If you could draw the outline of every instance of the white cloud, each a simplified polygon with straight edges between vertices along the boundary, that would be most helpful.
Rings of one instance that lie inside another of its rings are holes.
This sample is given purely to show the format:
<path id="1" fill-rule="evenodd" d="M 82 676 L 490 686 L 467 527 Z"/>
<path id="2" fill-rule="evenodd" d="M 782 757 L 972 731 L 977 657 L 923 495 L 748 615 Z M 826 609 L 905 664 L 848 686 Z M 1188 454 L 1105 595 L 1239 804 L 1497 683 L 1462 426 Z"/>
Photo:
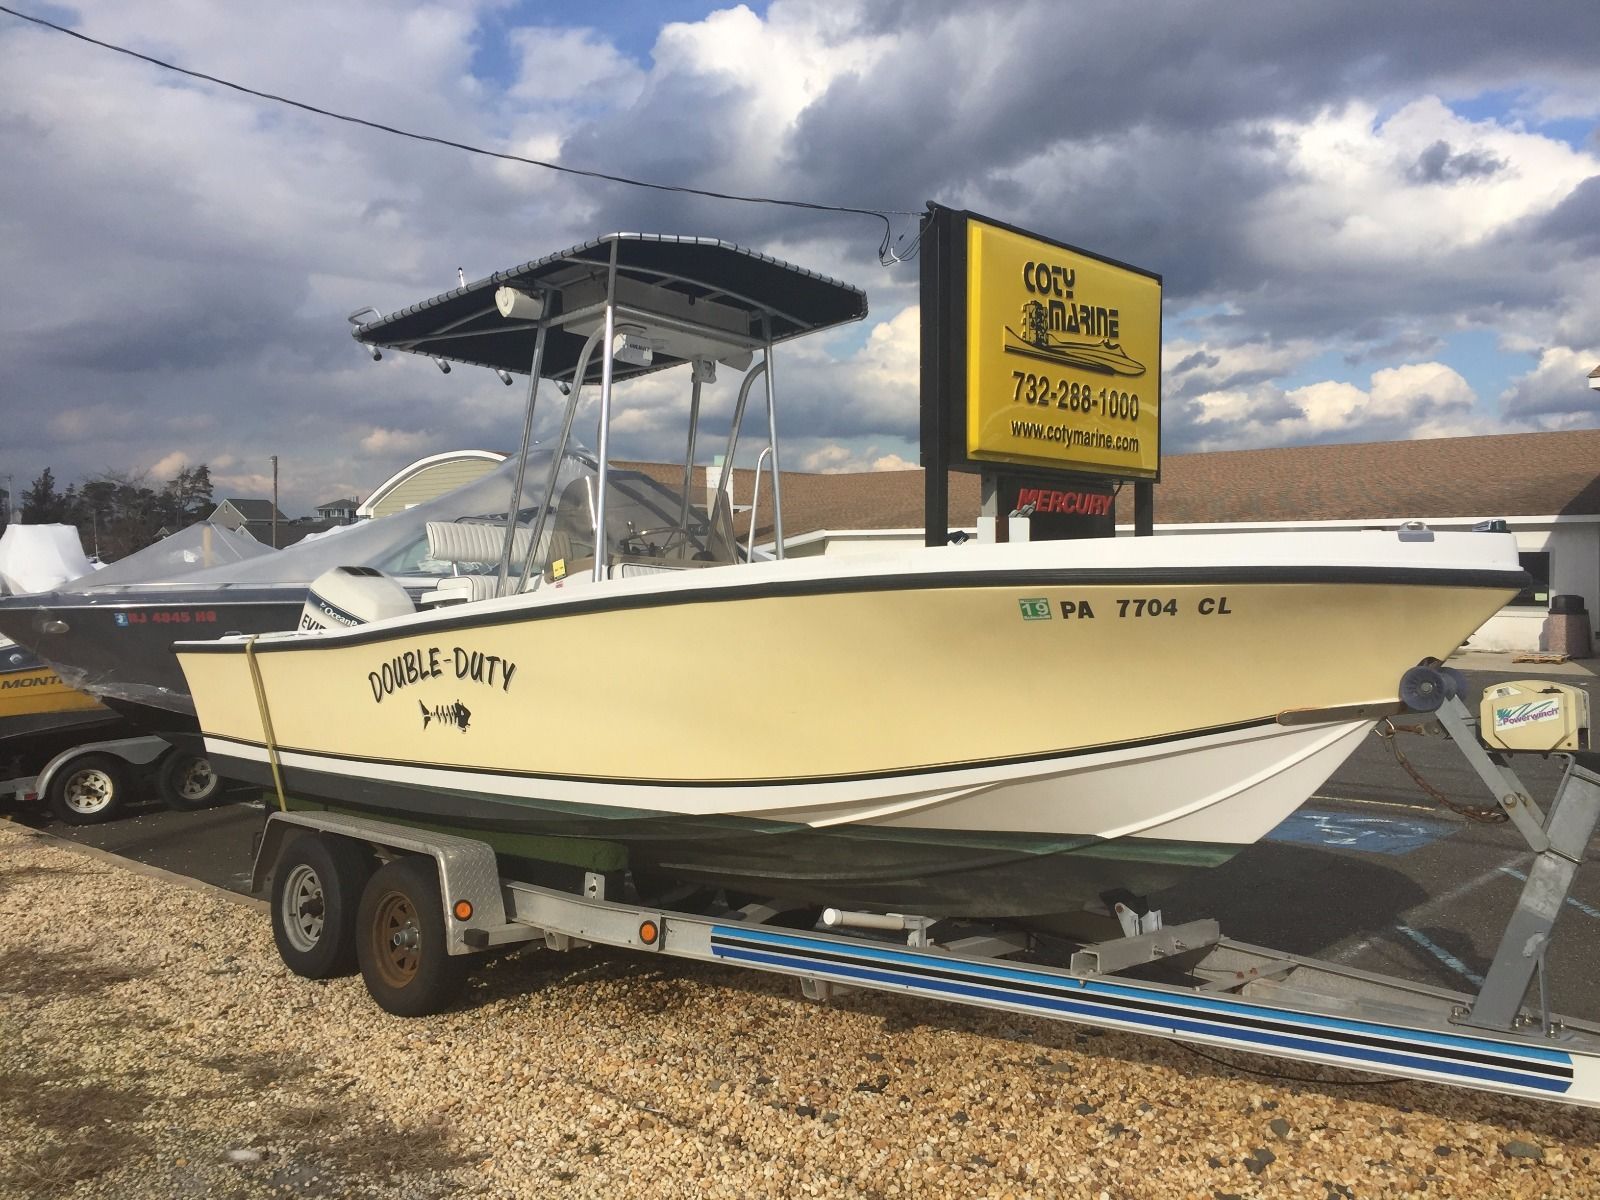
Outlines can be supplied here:
<path id="1" fill-rule="evenodd" d="M 1600 362 L 1600 346 L 1578 351 L 1562 347 L 1550 347 L 1542 352 L 1534 369 L 1518 378 L 1499 397 L 1502 410 L 1509 418 L 1548 429 L 1591 426 L 1600 421 L 1600 390 L 1589 388 L 1587 376 Z"/>
<path id="2" fill-rule="evenodd" d="M 187 467 L 190 462 L 188 455 L 181 451 L 173 451 L 156 461 L 150 468 L 148 474 L 158 481 L 164 481 L 177 475 L 179 471 Z"/>
<path id="3" fill-rule="evenodd" d="M 802 457 L 799 464 L 802 471 L 814 473 L 840 473 L 851 469 L 851 464 L 857 461 L 849 449 L 839 444 L 828 444 L 810 452 Z"/>
<path id="4" fill-rule="evenodd" d="M 497 0 L 355 0 L 333 7 L 295 0 L 247 11 L 190 0 L 84 0 L 83 31 L 309 102 L 516 153 L 739 192 L 911 208 L 934 196 L 1162 271 L 1172 316 L 1205 306 L 1167 345 L 1168 441 L 1229 446 L 1600 421 L 1590 409 L 1560 406 L 1564 354 L 1581 354 L 1600 327 L 1600 269 L 1580 233 L 1541 245 L 1539 218 L 1600 169 L 1600 153 L 1539 134 L 1535 118 L 1595 115 L 1600 67 L 1575 51 L 1570 14 L 1529 22 L 1488 4 L 1449 23 L 1398 8 L 1385 24 L 1386 56 L 1373 59 L 1367 32 L 1342 40 L 1313 8 L 1158 14 L 1167 39 L 1107 51 L 1108 27 L 1055 48 L 1060 16 L 1047 5 L 900 8 L 842 0 L 774 0 L 759 13 L 741 5 L 661 28 L 641 66 L 610 41 L 597 7 L 590 28 L 513 28 L 524 11 Z M 618 227 L 721 235 L 870 288 L 872 322 L 783 346 L 778 357 L 779 427 L 824 469 L 913 462 L 918 398 L 917 263 L 880 271 L 872 220 L 637 193 L 325 121 L 191 81 L 14 22 L 0 25 L 0 121 L 8 157 L 0 194 L 0 472 L 52 465 L 61 479 L 184 455 L 256 481 L 275 452 L 305 505 L 381 480 L 406 456 L 466 445 L 510 448 L 524 393 L 459 367 L 449 378 L 397 354 L 374 366 L 350 343 L 343 315 L 366 303 L 389 311 L 453 286 L 458 265 L 472 278 Z M 621 453 L 665 459 L 679 455 L 687 387 L 671 377 L 634 383 L 612 429 Z M 1486 414 L 1478 397 L 1500 395 L 1508 370 L 1452 356 L 1451 334 L 1485 328 L 1540 361 Z M 1464 119 L 1440 101 L 1492 94 L 1518 97 L 1501 119 Z M 508 38 L 512 76 L 497 81 L 481 71 L 486 37 Z M 1062 121 L 1039 120 L 1037 95 L 1065 96 Z M 736 383 L 708 393 L 708 418 L 727 413 Z M 1341 381 L 1338 361 L 1395 371 Z M 577 428 L 590 440 L 594 413 L 587 403 Z M 760 445 L 758 408 L 743 443 Z"/>
<path id="5" fill-rule="evenodd" d="M 1342 275 L 1354 263 L 1381 261 L 1397 269 L 1401 264 L 1435 258 L 1479 243 L 1531 215 L 1549 210 L 1600 166 L 1596 158 L 1555 139 L 1492 121 L 1470 121 L 1457 115 L 1435 96 L 1422 96 L 1382 119 L 1373 105 L 1355 101 L 1305 122 L 1271 122 L 1269 128 L 1287 152 L 1286 164 L 1298 180 L 1276 190 L 1258 204 L 1250 225 L 1254 247 L 1263 260 L 1309 273 L 1327 267 Z"/>
<path id="6" fill-rule="evenodd" d="M 249 498 L 270 497 L 273 489 L 273 480 L 271 474 L 251 473 L 221 473 L 213 476 L 214 494 L 219 500 L 232 497 L 239 498 Z M 279 485 L 281 494 L 284 481 L 280 475 Z"/>
<path id="7" fill-rule="evenodd" d="M 598 88 L 607 90 L 613 103 L 630 101 L 642 85 L 642 72 L 595 30 L 539 27 L 515 30 L 510 38 L 520 57 L 518 76 L 507 94 L 516 99 L 535 102 L 567 102 L 593 96 Z"/>
<path id="8" fill-rule="evenodd" d="M 1366 389 L 1344 381 L 1325 380 L 1287 390 L 1263 383 L 1254 387 L 1207 392 L 1191 399 L 1191 419 L 1183 450 L 1217 450 L 1316 442 L 1348 442 L 1454 436 L 1489 432 L 1488 421 L 1475 413 L 1476 395 L 1463 376 L 1442 363 L 1426 362 L 1373 371 Z"/>
<path id="9" fill-rule="evenodd" d="M 415 453 L 430 445 L 435 436 L 427 432 L 395 430 L 380 427 L 372 430 L 360 440 L 360 446 L 370 454 Z"/>
<path id="10" fill-rule="evenodd" d="M 694 114 L 686 134 L 695 137 L 694 124 L 703 118 L 725 145 L 725 159 L 746 181 L 778 178 L 786 145 L 784 137 L 801 113 L 840 76 L 866 70 L 896 43 L 890 35 L 841 37 L 840 26 L 850 24 L 853 14 L 846 10 L 831 18 L 824 8 L 798 4 L 773 3 L 764 21 L 743 4 L 710 13 L 702 21 L 667 24 L 654 46 L 654 82 L 688 77 L 705 81 L 734 99 L 723 112 Z"/>
<path id="11" fill-rule="evenodd" d="M 1162 349 L 1163 386 L 1168 392 L 1175 385 L 1184 393 L 1213 391 L 1229 387 L 1241 380 L 1268 379 L 1293 371 L 1318 353 L 1319 347 L 1304 338 L 1274 344 L 1263 340 L 1240 341 L 1230 344 L 1178 337 L 1165 340 Z"/>
<path id="12" fill-rule="evenodd" d="M 807 473 L 833 474 L 892 471 L 915 469 L 918 464 L 911 462 L 894 452 L 882 453 L 877 445 L 855 446 L 829 441 L 801 455 L 797 465 L 786 464 L 786 469 L 797 469 Z"/>

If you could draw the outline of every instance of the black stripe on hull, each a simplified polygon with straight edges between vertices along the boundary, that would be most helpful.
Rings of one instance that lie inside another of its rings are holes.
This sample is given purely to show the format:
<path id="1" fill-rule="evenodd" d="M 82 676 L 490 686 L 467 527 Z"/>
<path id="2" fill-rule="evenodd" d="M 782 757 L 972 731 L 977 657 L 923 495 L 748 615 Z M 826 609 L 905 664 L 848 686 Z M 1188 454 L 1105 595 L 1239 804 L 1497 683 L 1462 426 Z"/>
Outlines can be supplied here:
<path id="1" fill-rule="evenodd" d="M 1142 895 L 1171 886 L 1195 871 L 1219 865 L 1243 847 L 1239 845 L 1066 837 L 984 831 L 970 832 L 845 825 L 822 828 L 745 818 L 685 815 L 517 799 L 337 775 L 283 763 L 284 788 L 291 797 L 324 797 L 329 808 L 431 824 L 469 836 L 557 837 L 616 843 L 626 849 L 630 865 L 674 879 L 719 885 L 778 899 L 915 912 L 932 916 L 1034 918 L 1075 912 L 1119 887 Z M 213 766 L 221 776 L 272 788 L 270 765 L 210 751 Z"/>
<path id="2" fill-rule="evenodd" d="M 487 628 L 603 612 L 754 600 L 886 592 L 1084 586 L 1216 586 L 1274 584 L 1419 586 L 1519 592 L 1529 579 L 1526 572 L 1435 568 L 1314 566 L 1041 569 L 982 572 L 958 571 L 815 579 L 800 579 L 717 586 L 681 586 L 657 592 L 583 598 L 548 604 L 531 604 L 490 612 L 464 612 L 449 608 L 439 620 L 408 628 L 404 633 L 437 628 L 456 630 Z M 365 645 L 399 636 L 384 623 L 337 634 L 326 644 L 341 647 Z M 185 641 L 184 653 L 244 653 L 243 644 Z M 256 654 L 292 651 L 305 647 L 298 640 L 257 644 Z"/>
<path id="3" fill-rule="evenodd" d="M 1089 755 L 1149 748 L 1206 737 L 1278 726 L 1276 719 L 1265 716 L 1254 720 L 1113 743 L 1053 750 L 1001 758 L 965 760 L 891 768 L 870 772 L 807 775 L 803 777 L 729 778 L 695 780 L 586 775 L 477 766 L 468 768 L 449 764 L 325 752 L 277 743 L 278 754 L 294 754 L 327 761 L 445 772 L 467 778 L 483 776 L 511 779 L 531 779 L 618 786 L 642 786 L 672 788 L 741 788 L 755 786 L 803 786 L 925 776 L 960 771 L 1017 766 L 1083 757 Z M 229 741 L 267 751 L 266 742 L 230 737 Z"/>

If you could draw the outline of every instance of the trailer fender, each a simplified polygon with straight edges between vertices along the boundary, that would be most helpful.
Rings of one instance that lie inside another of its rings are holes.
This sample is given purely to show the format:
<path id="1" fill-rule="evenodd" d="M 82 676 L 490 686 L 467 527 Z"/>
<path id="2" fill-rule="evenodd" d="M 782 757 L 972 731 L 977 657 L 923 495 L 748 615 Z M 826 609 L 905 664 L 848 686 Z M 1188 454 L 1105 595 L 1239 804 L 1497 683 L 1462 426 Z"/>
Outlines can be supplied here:
<path id="1" fill-rule="evenodd" d="M 508 924 L 497 859 L 491 847 L 476 840 L 381 821 L 322 811 L 271 811 L 263 831 L 252 874 L 252 892 L 258 891 L 273 869 L 285 837 L 296 827 L 358 840 L 380 852 L 425 855 L 436 861 L 449 954 L 470 954 L 505 940 Z"/>
<path id="2" fill-rule="evenodd" d="M 51 759 L 37 777 L 32 790 L 42 797 L 48 793 L 52 780 L 68 763 L 86 753 L 106 753 L 135 766 L 146 766 L 154 762 L 169 749 L 168 743 L 159 737 L 147 736 L 83 744 L 62 752 Z"/>

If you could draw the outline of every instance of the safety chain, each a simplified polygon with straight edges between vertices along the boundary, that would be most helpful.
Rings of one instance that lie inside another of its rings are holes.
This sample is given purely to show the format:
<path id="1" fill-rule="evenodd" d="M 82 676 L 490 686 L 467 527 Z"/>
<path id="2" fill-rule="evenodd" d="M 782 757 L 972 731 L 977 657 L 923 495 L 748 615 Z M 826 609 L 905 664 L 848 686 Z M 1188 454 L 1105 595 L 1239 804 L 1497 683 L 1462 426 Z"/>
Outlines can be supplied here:
<path id="1" fill-rule="evenodd" d="M 1412 765 L 1400 749 L 1394 738 L 1397 733 L 1424 734 L 1424 727 L 1416 725 L 1396 725 L 1392 719 L 1384 719 L 1373 733 L 1387 745 L 1395 760 L 1417 785 L 1424 792 L 1445 808 L 1467 819 L 1486 824 L 1504 823 L 1510 819 L 1508 815 L 1502 808 L 1483 808 L 1457 804 L 1425 779 Z"/>

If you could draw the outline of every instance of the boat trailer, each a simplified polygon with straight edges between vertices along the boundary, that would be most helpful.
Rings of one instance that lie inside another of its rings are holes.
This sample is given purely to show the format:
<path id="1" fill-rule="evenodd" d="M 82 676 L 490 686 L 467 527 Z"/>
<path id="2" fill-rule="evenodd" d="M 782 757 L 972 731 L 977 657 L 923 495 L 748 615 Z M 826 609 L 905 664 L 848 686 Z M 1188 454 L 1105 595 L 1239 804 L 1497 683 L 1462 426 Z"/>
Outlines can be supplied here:
<path id="1" fill-rule="evenodd" d="M 1466 681 L 1450 669 L 1428 664 L 1407 673 L 1400 694 L 1413 713 L 1422 713 L 1463 752 L 1536 857 L 1481 988 L 1472 996 L 1230 940 L 1209 918 L 1173 925 L 1116 905 L 1124 936 L 1073 948 L 1063 962 L 1039 961 L 1039 939 L 1025 932 L 911 915 L 826 910 L 811 929 L 785 928 L 783 910 L 759 903 L 710 915 L 629 901 L 623 875 L 571 869 L 572 887 L 541 886 L 503 877 L 494 849 L 482 841 L 332 811 L 271 811 L 256 858 L 254 888 L 272 874 L 274 936 L 289 967 L 314 979 L 347 972 L 356 961 L 376 1002 L 398 1015 L 422 1015 L 447 1006 L 471 955 L 525 942 L 559 951 L 598 944 L 795 976 L 807 997 L 822 1001 L 859 988 L 883 991 L 1157 1036 L 1191 1044 L 1600 1108 L 1600 1025 L 1551 1015 L 1545 965 L 1551 934 L 1600 817 L 1600 754 L 1586 750 L 1587 696 L 1577 689 L 1533 682 L 1488 688 L 1478 721 L 1459 698 Z M 1508 766 L 1511 750 L 1563 751 L 1568 767 L 1546 814 Z"/>

